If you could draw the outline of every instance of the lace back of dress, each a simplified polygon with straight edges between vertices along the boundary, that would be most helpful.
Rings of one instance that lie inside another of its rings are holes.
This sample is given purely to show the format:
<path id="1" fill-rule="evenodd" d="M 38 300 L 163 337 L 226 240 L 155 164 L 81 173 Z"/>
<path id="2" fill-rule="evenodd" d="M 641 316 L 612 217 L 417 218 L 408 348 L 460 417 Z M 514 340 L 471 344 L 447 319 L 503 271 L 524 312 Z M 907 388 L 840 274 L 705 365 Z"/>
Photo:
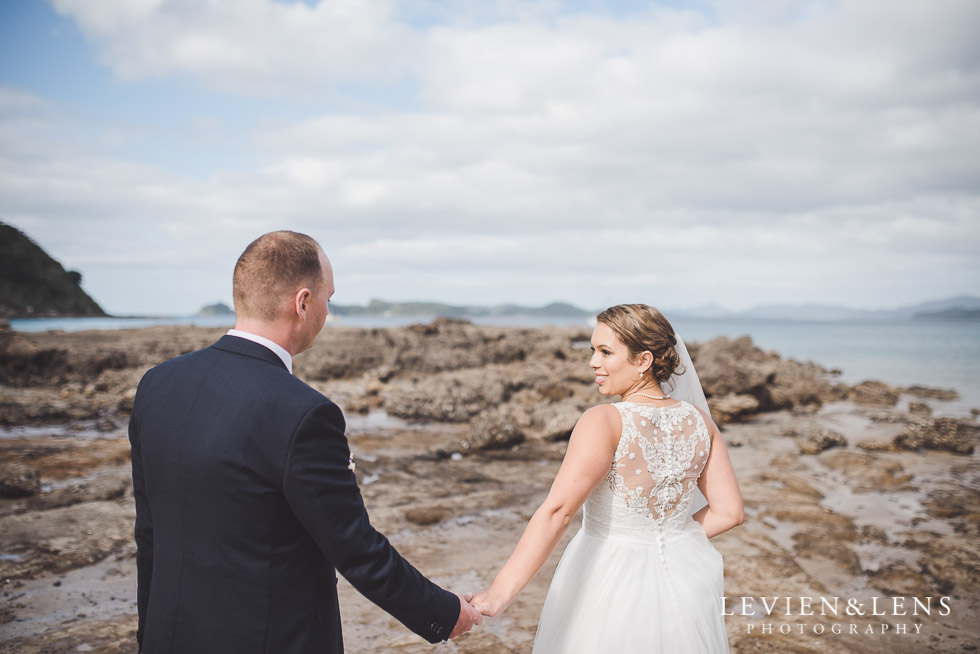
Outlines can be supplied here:
<path id="1" fill-rule="evenodd" d="M 623 430 L 610 475 L 615 492 L 623 497 L 631 509 L 655 520 L 660 530 L 681 526 L 686 520 L 691 500 L 699 477 L 706 464 L 710 449 L 710 436 L 701 414 L 692 405 L 684 403 L 666 407 L 621 402 L 618 406 L 622 418 Z"/>

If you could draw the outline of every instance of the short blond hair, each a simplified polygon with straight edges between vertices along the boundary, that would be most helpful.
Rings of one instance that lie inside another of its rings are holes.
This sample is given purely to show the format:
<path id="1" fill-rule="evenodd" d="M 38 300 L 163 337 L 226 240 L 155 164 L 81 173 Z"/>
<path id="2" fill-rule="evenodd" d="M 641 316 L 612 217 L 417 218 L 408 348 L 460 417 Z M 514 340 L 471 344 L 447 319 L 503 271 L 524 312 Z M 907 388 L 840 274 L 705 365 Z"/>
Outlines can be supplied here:
<path id="1" fill-rule="evenodd" d="M 315 240 L 307 235 L 285 230 L 281 230 L 265 234 L 254 240 L 245 250 L 236 262 L 233 278 L 233 296 L 236 315 L 273 322 L 282 316 L 293 293 L 304 287 L 316 292 L 322 283 L 323 271 L 320 259 L 321 248 Z"/>

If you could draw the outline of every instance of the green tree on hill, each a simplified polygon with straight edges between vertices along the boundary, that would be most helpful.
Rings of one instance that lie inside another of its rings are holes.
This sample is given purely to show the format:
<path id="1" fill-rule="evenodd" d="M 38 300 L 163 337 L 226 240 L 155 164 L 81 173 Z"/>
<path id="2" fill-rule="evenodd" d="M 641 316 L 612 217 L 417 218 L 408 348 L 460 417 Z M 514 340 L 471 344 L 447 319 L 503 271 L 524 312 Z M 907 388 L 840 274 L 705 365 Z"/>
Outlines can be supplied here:
<path id="1" fill-rule="evenodd" d="M 0 317 L 106 316 L 105 312 L 80 287 L 82 276 L 78 271 L 67 271 L 26 235 L 15 228 L 0 221 Z"/>

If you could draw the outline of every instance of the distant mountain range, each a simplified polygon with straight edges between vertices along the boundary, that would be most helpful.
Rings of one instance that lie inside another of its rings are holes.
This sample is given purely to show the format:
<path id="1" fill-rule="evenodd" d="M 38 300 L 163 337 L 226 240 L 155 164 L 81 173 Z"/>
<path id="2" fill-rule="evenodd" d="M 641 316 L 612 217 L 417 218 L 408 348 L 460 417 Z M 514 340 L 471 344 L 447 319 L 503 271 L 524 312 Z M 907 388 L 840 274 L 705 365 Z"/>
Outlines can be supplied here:
<path id="1" fill-rule="evenodd" d="M 106 315 L 96 302 L 80 288 L 81 274 L 64 268 L 26 235 L 12 226 L 0 222 L 0 318 L 31 317 L 102 316 Z M 867 310 L 820 304 L 786 305 L 765 305 L 742 311 L 731 311 L 715 304 L 673 310 L 663 309 L 670 318 L 775 320 L 784 321 L 884 322 L 905 321 L 980 321 L 980 297 L 960 296 L 886 310 Z M 435 302 L 389 302 L 374 298 L 366 305 L 331 305 L 331 311 L 339 316 L 399 316 L 424 318 L 438 316 L 472 319 L 503 317 L 585 319 L 595 315 L 596 311 L 584 309 L 566 303 L 556 302 L 540 307 L 505 304 L 492 306 L 454 305 Z M 231 308 L 220 302 L 202 308 L 199 316 L 234 315 Z"/>
<path id="2" fill-rule="evenodd" d="M 741 311 L 731 311 L 717 305 L 705 305 L 686 309 L 664 310 L 671 318 L 768 320 L 809 322 L 816 321 L 847 322 L 942 321 L 980 321 L 980 298 L 968 295 L 885 310 L 865 310 L 833 305 L 814 304 L 792 305 L 764 305 Z M 377 316 L 381 317 L 402 316 L 438 316 L 464 318 L 498 317 L 539 317 L 588 318 L 597 312 L 558 302 L 539 307 L 531 307 L 512 304 L 489 306 L 455 305 L 433 302 L 389 302 L 373 298 L 366 306 L 354 305 L 331 305 L 331 311 L 338 316 Z"/>
<path id="3" fill-rule="evenodd" d="M 969 296 L 959 296 L 951 298 L 931 301 L 885 310 L 856 309 L 842 306 L 818 304 L 786 305 L 764 305 L 741 311 L 730 311 L 716 305 L 708 305 L 685 310 L 683 309 L 667 312 L 676 317 L 776 320 L 793 321 L 808 321 L 883 322 L 917 320 L 959 321 L 966 320 L 977 320 L 980 312 L 980 298 Z"/>
<path id="4" fill-rule="evenodd" d="M 507 304 L 491 306 L 455 305 L 433 302 L 389 302 L 373 298 L 366 306 L 331 304 L 331 312 L 339 316 L 436 316 L 466 318 L 473 318 L 503 316 L 586 318 L 594 313 L 566 303 L 553 303 L 540 307 L 530 307 L 513 304 Z"/>
<path id="5" fill-rule="evenodd" d="M 980 321 L 980 309 L 966 309 L 957 307 L 935 312 L 920 313 L 913 316 L 912 320 L 951 321 Z"/>

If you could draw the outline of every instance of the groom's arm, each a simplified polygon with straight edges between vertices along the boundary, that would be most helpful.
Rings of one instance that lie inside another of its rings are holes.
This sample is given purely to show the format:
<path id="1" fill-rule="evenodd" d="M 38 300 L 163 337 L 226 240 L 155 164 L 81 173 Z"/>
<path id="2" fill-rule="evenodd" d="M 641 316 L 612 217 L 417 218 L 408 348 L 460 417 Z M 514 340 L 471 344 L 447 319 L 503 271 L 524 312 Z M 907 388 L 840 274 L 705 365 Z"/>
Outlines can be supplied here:
<path id="1" fill-rule="evenodd" d="M 460 614 L 460 598 L 432 583 L 402 557 L 382 534 L 376 531 L 370 523 L 354 474 L 349 468 L 349 447 L 344 433 L 345 423 L 340 408 L 327 400 L 308 412 L 295 430 L 285 465 L 283 486 L 286 497 L 295 514 L 326 556 L 358 591 L 428 641 L 434 643 L 448 638 Z"/>

